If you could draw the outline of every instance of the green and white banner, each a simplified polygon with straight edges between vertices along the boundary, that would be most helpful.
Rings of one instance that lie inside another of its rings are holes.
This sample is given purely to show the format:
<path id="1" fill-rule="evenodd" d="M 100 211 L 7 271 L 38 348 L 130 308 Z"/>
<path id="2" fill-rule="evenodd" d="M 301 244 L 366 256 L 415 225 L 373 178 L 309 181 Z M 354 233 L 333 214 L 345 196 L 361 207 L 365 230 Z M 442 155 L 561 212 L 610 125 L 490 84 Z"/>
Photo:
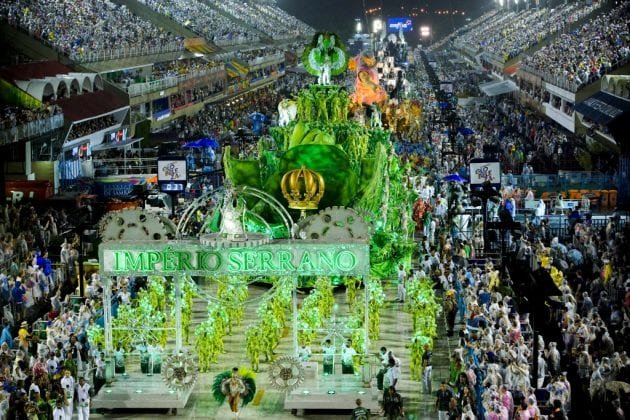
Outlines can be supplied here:
<path id="1" fill-rule="evenodd" d="M 102 275 L 170 275 L 183 274 L 204 276 L 209 275 L 231 275 L 235 274 L 252 275 L 306 276 L 325 275 L 350 276 L 364 276 L 369 274 L 369 244 L 331 244 L 313 243 L 306 241 L 278 241 L 270 244 L 254 247 L 223 247 L 213 248 L 196 242 L 175 242 L 150 244 L 144 243 L 104 243 L 100 245 L 99 253 Z"/>

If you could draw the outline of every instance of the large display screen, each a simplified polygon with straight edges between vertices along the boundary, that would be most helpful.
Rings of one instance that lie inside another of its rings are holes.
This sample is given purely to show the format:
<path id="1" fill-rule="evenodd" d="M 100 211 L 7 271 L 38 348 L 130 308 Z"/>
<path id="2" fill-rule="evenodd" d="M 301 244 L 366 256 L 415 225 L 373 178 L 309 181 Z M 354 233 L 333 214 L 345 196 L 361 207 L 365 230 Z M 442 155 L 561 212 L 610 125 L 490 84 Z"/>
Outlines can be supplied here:
<path id="1" fill-rule="evenodd" d="M 168 160 L 158 160 L 158 181 L 186 181 L 186 163 L 185 159 L 179 160 Z"/>
<path id="2" fill-rule="evenodd" d="M 187 163 L 184 157 L 179 159 L 170 157 L 168 158 L 158 159 L 158 176 L 157 174 L 159 188 L 163 192 L 174 193 L 183 192 L 187 183 Z"/>
<path id="3" fill-rule="evenodd" d="M 403 32 L 410 32 L 413 30 L 413 26 L 411 18 L 405 17 L 400 17 L 396 18 L 388 18 L 387 23 L 388 32 L 399 32 L 402 26 Z"/>
<path id="4" fill-rule="evenodd" d="M 500 162 L 496 161 L 474 160 L 470 162 L 470 182 L 471 186 L 478 186 L 482 185 L 486 182 L 490 182 L 491 185 L 496 188 L 500 188 L 501 182 L 501 175 Z"/>
<path id="5" fill-rule="evenodd" d="M 127 140 L 128 136 L 127 135 L 128 129 L 129 128 L 125 127 L 110 133 L 109 136 L 109 142 L 112 143 L 121 142 Z"/>

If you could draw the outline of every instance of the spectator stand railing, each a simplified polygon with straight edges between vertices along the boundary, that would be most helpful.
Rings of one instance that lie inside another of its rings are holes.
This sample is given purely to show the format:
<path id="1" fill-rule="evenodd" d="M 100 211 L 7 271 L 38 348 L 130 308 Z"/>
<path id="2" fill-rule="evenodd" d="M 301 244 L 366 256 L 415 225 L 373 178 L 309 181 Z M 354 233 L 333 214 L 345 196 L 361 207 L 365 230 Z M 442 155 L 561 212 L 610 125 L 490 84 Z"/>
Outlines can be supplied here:
<path id="1" fill-rule="evenodd" d="M 514 185 L 523 188 L 529 187 L 535 189 L 537 194 L 544 192 L 559 192 L 566 191 L 570 189 L 582 189 L 601 190 L 614 188 L 618 186 L 618 180 L 614 177 L 616 176 L 595 172 L 565 171 L 561 171 L 557 174 L 547 174 L 513 175 Z M 508 185 L 508 175 L 502 175 L 502 185 Z"/>
<path id="2" fill-rule="evenodd" d="M 255 39 L 249 39 L 245 37 L 239 37 L 235 38 L 226 39 L 228 38 L 220 39 L 216 39 L 218 38 L 213 39 L 213 43 L 221 47 L 228 47 L 240 45 L 246 43 L 250 45 L 256 43 L 260 42 L 260 37 L 256 37 Z"/>
<path id="3" fill-rule="evenodd" d="M 530 73 L 541 78 L 541 80 L 548 83 L 559 87 L 574 93 L 584 86 L 594 82 L 599 79 L 589 79 L 587 83 L 580 84 L 574 81 L 565 78 L 561 76 L 554 75 L 545 71 L 536 69 L 526 64 L 520 63 L 520 69 L 521 71 Z M 608 68 L 608 72 L 612 71 L 628 63 L 630 59 L 630 57 L 626 56 L 615 62 Z"/>
<path id="4" fill-rule="evenodd" d="M 94 176 L 99 177 L 113 175 L 127 175 L 150 174 L 157 174 L 157 157 L 145 158 L 130 158 L 132 157 L 126 159 L 126 163 L 123 165 L 120 164 L 124 161 L 122 158 L 110 159 L 93 159 L 92 162 L 94 170 Z"/>
<path id="5" fill-rule="evenodd" d="M 4 129 L 0 131 L 0 145 L 4 146 L 17 141 L 34 137 L 48 133 L 56 129 L 63 127 L 64 123 L 64 118 L 63 114 L 58 114 L 49 117 L 28 122 L 24 124 L 9 128 Z"/>
<path id="6" fill-rule="evenodd" d="M 565 215 L 547 214 L 544 218 L 549 222 L 549 229 L 551 237 L 557 237 L 562 240 L 569 236 L 569 218 Z M 616 231 L 622 231 L 628 223 L 628 217 L 602 216 L 593 216 L 589 223 L 593 230 L 598 231 L 607 227 L 610 220 L 613 219 L 617 222 L 613 230 Z M 532 211 L 518 210 L 515 221 L 523 223 L 526 219 L 531 221 L 533 217 Z"/>
<path id="7" fill-rule="evenodd" d="M 184 42 L 182 40 L 155 46 L 143 46 L 126 48 L 110 49 L 83 52 L 73 51 L 69 54 L 69 58 L 74 61 L 80 63 L 86 63 L 106 61 L 133 57 L 153 55 L 184 51 Z"/>
<path id="8" fill-rule="evenodd" d="M 167 77 L 149 82 L 132 84 L 127 87 L 127 91 L 130 97 L 135 97 L 177 86 L 179 83 L 224 71 L 224 66 L 220 65 L 206 70 L 195 71 L 182 75 Z"/>
<path id="9" fill-rule="evenodd" d="M 282 53 L 276 53 L 278 54 L 274 54 L 253 58 L 255 59 L 248 60 L 248 64 L 250 68 L 268 63 L 283 61 L 284 59 L 284 54 Z"/>
<path id="10" fill-rule="evenodd" d="M 579 89 L 578 83 L 568 80 L 565 78 L 553 75 L 550 73 L 540 70 L 534 68 L 521 62 L 520 67 L 521 71 L 530 73 L 542 79 L 542 81 L 546 82 L 564 89 L 574 93 Z"/>

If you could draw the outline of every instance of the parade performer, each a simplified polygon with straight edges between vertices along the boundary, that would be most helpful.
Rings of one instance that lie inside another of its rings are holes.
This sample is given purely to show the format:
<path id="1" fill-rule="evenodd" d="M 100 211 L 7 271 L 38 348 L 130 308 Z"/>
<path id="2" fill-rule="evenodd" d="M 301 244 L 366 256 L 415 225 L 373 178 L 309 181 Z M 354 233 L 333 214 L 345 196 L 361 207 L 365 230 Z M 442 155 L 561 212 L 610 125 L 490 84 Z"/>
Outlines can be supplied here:
<path id="1" fill-rule="evenodd" d="M 67 418 L 71 419 L 73 412 L 73 400 L 75 388 L 75 381 L 71 374 L 70 370 L 64 370 L 64 376 L 60 382 L 62 388 L 66 403 L 64 407 L 65 413 Z"/>
<path id="2" fill-rule="evenodd" d="M 125 351 L 122 345 L 122 342 L 118 342 L 117 348 L 116 349 L 114 353 L 115 369 L 115 373 L 118 374 L 124 374 L 125 372 Z"/>
<path id="3" fill-rule="evenodd" d="M 329 85 L 331 82 L 331 76 L 336 76 L 342 74 L 345 70 L 347 66 L 347 53 L 344 45 L 339 36 L 328 32 L 319 32 L 314 35 L 312 41 L 305 48 L 302 54 L 302 61 L 306 71 L 312 75 L 317 76 L 319 85 Z"/>
<path id="4" fill-rule="evenodd" d="M 456 314 L 458 309 L 457 304 L 455 297 L 455 289 L 449 289 L 446 293 L 444 301 L 444 308 L 446 313 L 447 321 L 447 336 L 451 337 L 453 334 Z"/>
<path id="5" fill-rule="evenodd" d="M 397 277 L 398 275 L 397 296 L 397 300 L 402 303 L 406 302 L 405 301 L 406 291 L 405 284 L 407 275 L 403 265 L 399 264 L 398 268 L 398 272 Z"/>
<path id="6" fill-rule="evenodd" d="M 84 378 L 80 376 L 78 385 L 76 387 L 76 393 L 78 401 L 78 420 L 89 420 L 90 414 L 90 384 L 86 383 Z"/>
<path id="7" fill-rule="evenodd" d="M 255 375 L 252 370 L 234 367 L 233 369 L 218 374 L 214 379 L 212 388 L 214 397 L 218 402 L 223 403 L 227 397 L 234 420 L 238 419 L 240 414 L 240 409 L 252 401 L 256 392 Z"/>
<path id="8" fill-rule="evenodd" d="M 334 371 L 334 360 L 335 348 L 332 344 L 330 339 L 327 339 L 322 347 L 323 353 L 323 367 L 324 375 L 332 375 Z"/>
<path id="9" fill-rule="evenodd" d="M 380 358 L 382 367 L 376 375 L 377 379 L 377 390 L 383 390 L 384 375 L 387 371 L 388 365 L 389 365 L 388 361 L 389 357 L 386 347 L 381 347 L 378 356 Z"/>
<path id="10" fill-rule="evenodd" d="M 342 348 L 342 374 L 354 374 L 353 358 L 357 353 L 352 346 L 352 342 L 349 338 Z"/>
<path id="11" fill-rule="evenodd" d="M 309 361 L 312 354 L 311 348 L 307 344 L 303 342 L 300 346 L 298 350 L 298 359 L 302 362 L 307 362 Z"/>
<path id="12" fill-rule="evenodd" d="M 239 405 L 241 396 L 246 390 L 244 382 L 238 374 L 238 368 L 232 368 L 232 376 L 222 382 L 222 391 L 228 398 L 230 408 L 236 419 L 239 415 Z"/>

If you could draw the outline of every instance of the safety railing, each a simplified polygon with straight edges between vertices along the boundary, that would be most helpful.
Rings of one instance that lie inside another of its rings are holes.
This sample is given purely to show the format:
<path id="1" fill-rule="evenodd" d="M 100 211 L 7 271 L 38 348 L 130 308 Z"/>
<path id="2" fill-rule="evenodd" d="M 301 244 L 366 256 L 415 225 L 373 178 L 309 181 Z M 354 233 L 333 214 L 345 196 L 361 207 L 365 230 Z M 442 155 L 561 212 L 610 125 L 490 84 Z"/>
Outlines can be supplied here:
<path id="1" fill-rule="evenodd" d="M 248 63 L 250 67 L 258 66 L 259 65 L 272 62 L 276 62 L 284 60 L 284 54 L 282 53 L 276 53 L 278 54 L 274 54 L 253 58 L 255 59 L 248 60 Z"/>
<path id="2" fill-rule="evenodd" d="M 259 42 L 261 38 L 257 37 L 252 39 L 245 37 L 241 38 L 225 39 L 213 39 L 213 43 L 221 47 L 228 47 L 242 44 L 246 43 L 250 44 Z"/>
<path id="3" fill-rule="evenodd" d="M 64 118 L 63 114 L 58 114 L 50 117 L 32 121 L 11 128 L 7 128 L 0 131 L 0 145 L 6 145 L 24 139 L 32 138 L 41 135 L 48 133 L 56 129 L 63 127 L 64 123 Z"/>
<path id="4" fill-rule="evenodd" d="M 135 97 L 177 86 L 180 83 L 209 75 L 220 73 L 225 70 L 223 65 L 222 65 L 203 70 L 193 71 L 183 75 L 166 77 L 161 79 L 143 83 L 132 84 L 127 87 L 127 91 L 130 97 Z"/>
<path id="5" fill-rule="evenodd" d="M 536 189 L 536 193 L 545 192 L 564 192 L 570 189 L 584 189 L 597 190 L 614 188 L 618 186 L 619 181 L 616 176 L 595 172 L 567 171 L 561 171 L 557 174 L 540 174 L 518 175 L 511 175 L 511 184 L 523 188 L 531 188 Z M 509 185 L 510 181 L 510 175 L 502 175 L 502 185 Z"/>
<path id="6" fill-rule="evenodd" d="M 143 46 L 109 49 L 104 49 L 92 51 L 83 51 L 85 52 L 74 51 L 70 52 L 69 56 L 71 60 L 80 63 L 85 63 L 106 61 L 134 57 L 160 54 L 183 51 L 184 49 L 184 44 L 183 40 L 179 40 L 160 45 L 152 46 Z"/>
<path id="7" fill-rule="evenodd" d="M 157 174 L 157 157 L 148 158 L 144 158 L 127 158 L 126 160 L 121 158 L 113 159 L 93 159 L 94 175 L 95 178 L 115 175 L 127 175 L 150 174 Z"/>
<path id="8" fill-rule="evenodd" d="M 598 80 L 597 78 L 589 78 L 587 82 L 581 84 L 571 80 L 566 79 L 565 77 L 554 75 L 543 70 L 536 69 L 526 64 L 522 63 L 520 65 L 520 70 L 537 76 L 547 83 L 554 85 L 574 93 L 584 86 L 585 86 Z M 629 55 L 621 58 L 607 69 L 607 72 L 614 70 L 626 64 L 630 59 Z"/>

